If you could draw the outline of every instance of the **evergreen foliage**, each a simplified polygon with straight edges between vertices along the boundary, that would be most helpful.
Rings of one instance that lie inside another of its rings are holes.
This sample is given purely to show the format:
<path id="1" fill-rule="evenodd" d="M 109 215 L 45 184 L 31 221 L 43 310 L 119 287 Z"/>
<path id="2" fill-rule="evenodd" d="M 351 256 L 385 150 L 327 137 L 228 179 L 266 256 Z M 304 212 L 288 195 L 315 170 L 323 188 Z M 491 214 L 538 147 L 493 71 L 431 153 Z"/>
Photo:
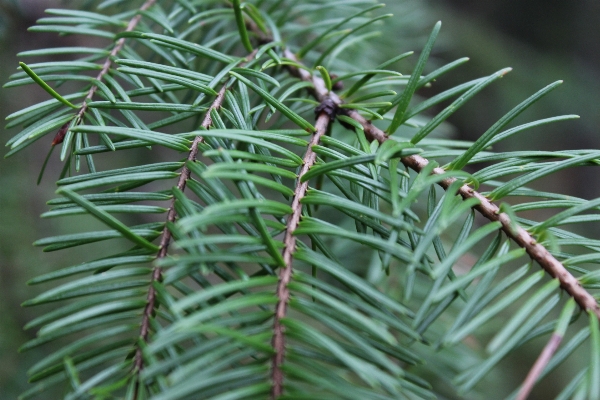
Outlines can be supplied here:
<path id="1" fill-rule="evenodd" d="M 26 326 L 39 333 L 20 350 L 49 345 L 52 350 L 28 370 L 32 386 L 22 398 L 44 398 L 47 388 L 63 387 L 65 399 L 103 398 L 148 399 L 371 399 L 488 397 L 485 381 L 503 359 L 542 338 L 547 344 L 535 365 L 510 396 L 524 399 L 535 383 L 557 369 L 582 345 L 589 350 L 578 370 L 562 369 L 567 383 L 557 398 L 600 399 L 600 309 L 598 304 L 600 240 L 579 235 L 573 226 L 599 220 L 600 199 L 588 200 L 531 189 L 529 183 L 567 168 L 600 164 L 600 150 L 494 152 L 492 145 L 544 124 L 578 118 L 568 114 L 514 126 L 513 119 L 561 84 L 552 83 L 507 112 L 472 144 L 442 137 L 446 120 L 466 102 L 511 71 L 507 67 L 424 99 L 418 93 L 468 60 L 462 59 L 431 69 L 427 63 L 442 24 L 437 23 L 416 57 L 398 41 L 399 55 L 379 63 L 377 33 L 394 19 L 375 0 L 256 0 L 245 2 L 204 0 L 82 1 L 79 9 L 52 9 L 31 31 L 91 36 L 100 47 L 68 47 L 29 51 L 21 56 L 72 55 L 73 61 L 22 63 L 5 88 L 37 83 L 51 96 L 9 116 L 7 127 L 21 129 L 7 144 L 10 157 L 41 138 L 58 149 L 64 167 L 45 217 L 90 224 L 90 229 L 36 240 L 35 245 L 48 252 L 89 244 L 104 254 L 34 278 L 28 283 L 47 289 L 23 305 L 52 305 Z M 524 218 L 522 212 L 548 209 L 552 216 L 542 222 Z"/>

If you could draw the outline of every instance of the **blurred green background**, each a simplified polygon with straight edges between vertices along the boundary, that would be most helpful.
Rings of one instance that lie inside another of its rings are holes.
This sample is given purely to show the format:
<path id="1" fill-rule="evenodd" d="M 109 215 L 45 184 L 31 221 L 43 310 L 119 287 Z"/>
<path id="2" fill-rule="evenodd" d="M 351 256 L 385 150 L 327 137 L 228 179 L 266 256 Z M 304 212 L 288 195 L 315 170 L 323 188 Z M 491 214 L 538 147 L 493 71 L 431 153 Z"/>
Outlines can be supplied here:
<path id="1" fill-rule="evenodd" d="M 561 87 L 519 118 L 514 124 L 561 114 L 579 114 L 581 119 L 538 128 L 497 146 L 498 150 L 600 148 L 600 2 L 593 0 L 570 2 L 555 0 L 507 0 L 491 2 L 472 0 L 443 0 L 415 1 L 410 15 L 402 15 L 404 0 L 389 2 L 387 11 L 397 15 L 385 27 L 398 35 L 384 35 L 389 53 L 380 55 L 382 60 L 408 50 L 419 51 L 435 20 L 443 20 L 443 27 L 432 57 L 431 65 L 468 56 L 471 61 L 421 92 L 422 96 L 430 96 L 452 86 L 493 72 L 509 65 L 514 71 L 485 91 L 451 118 L 454 138 L 474 140 L 513 106 L 544 86 L 558 79 L 566 81 Z M 48 138 L 0 163 L 0 399 L 13 399 L 27 387 L 25 370 L 43 355 L 44 349 L 18 354 L 16 349 L 34 335 L 34 331 L 23 331 L 23 326 L 41 310 L 21 308 L 20 303 L 33 296 L 38 289 L 26 287 L 26 281 L 42 272 L 66 265 L 66 253 L 44 253 L 30 245 L 34 240 L 64 229 L 53 221 L 38 219 L 55 188 L 53 182 L 61 168 L 56 151 L 41 185 L 35 186 L 36 178 L 52 139 Z M 28 33 L 27 28 L 43 15 L 43 9 L 74 3 L 55 0 L 0 0 L 0 82 L 5 83 L 18 64 L 17 52 L 39 48 L 78 45 L 79 37 Z M 582 168 L 537 182 L 537 188 L 589 198 L 600 197 L 600 181 L 590 168 Z M 48 95 L 39 88 L 28 86 L 0 91 L 0 114 L 2 118 Z M 515 376 L 522 377 L 529 365 L 514 365 Z M 17 132 L 2 130 L 2 143 Z M 411 26 L 418 27 L 407 40 L 403 36 Z"/>

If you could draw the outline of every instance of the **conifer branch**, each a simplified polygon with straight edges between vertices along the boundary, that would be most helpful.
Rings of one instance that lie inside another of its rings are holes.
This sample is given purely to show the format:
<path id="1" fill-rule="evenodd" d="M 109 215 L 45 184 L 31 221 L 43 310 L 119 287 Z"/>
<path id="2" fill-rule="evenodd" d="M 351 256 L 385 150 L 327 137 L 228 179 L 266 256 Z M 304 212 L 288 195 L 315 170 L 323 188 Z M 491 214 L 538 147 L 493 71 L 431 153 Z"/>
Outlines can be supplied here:
<path id="1" fill-rule="evenodd" d="M 153 284 L 161 280 L 162 270 L 160 267 L 154 267 L 152 274 L 146 304 L 142 318 L 140 330 L 140 337 L 145 343 L 148 340 L 150 320 L 156 304 L 156 291 Z M 167 222 L 164 226 L 160 241 L 160 248 L 156 258 L 161 259 L 167 256 L 169 246 L 172 236 L 172 232 L 168 229 L 168 224 L 174 222 L 177 216 L 175 209 L 175 198 L 173 198 L 167 213 Z M 204 130 L 209 129 L 213 124 L 211 113 L 214 110 L 218 110 L 224 102 L 227 90 L 230 88 L 230 84 L 226 82 L 219 91 L 216 98 L 206 112 L 205 116 L 201 125 Z M 199 146 L 204 140 L 203 136 L 196 136 L 192 143 L 187 159 L 188 162 L 194 162 L 199 152 Z M 176 187 L 183 192 L 190 177 L 191 171 L 187 165 L 184 165 L 178 180 Z M 136 351 L 134 365 L 137 374 L 143 369 L 143 356 L 141 348 L 139 346 Z M 246 57 L 246 62 L 252 60 L 255 56 L 257 52 L 256 50 Z M 137 399 L 138 388 L 136 385 L 136 391 L 134 399 Z"/>
<path id="2" fill-rule="evenodd" d="M 146 306 L 143 317 L 140 331 L 140 335 L 143 340 L 147 341 L 149 329 L 149 322 L 155 303 L 155 289 L 150 285 Z M 228 85 L 224 85 L 218 93 L 218 95 L 208 110 L 201 126 L 206 129 L 212 125 L 212 120 L 210 116 L 210 112 L 219 108 L 224 100 Z M 172 234 L 166 224 L 161 235 L 160 248 L 156 258 L 159 259 L 166 257 Z M 179 190 L 184 191 L 191 172 L 187 165 L 184 165 L 176 186 Z M 197 136 L 193 142 L 186 161 L 195 162 L 199 149 L 199 145 L 203 140 L 203 136 Z M 167 214 L 167 222 L 174 222 L 177 216 L 175 209 L 175 199 L 173 198 Z M 152 279 L 152 283 L 159 280 L 162 272 L 161 268 L 157 267 L 153 270 Z M 143 362 L 139 348 L 136 357 L 136 367 L 141 370 Z"/>
<path id="3" fill-rule="evenodd" d="M 502 224 L 502 229 L 513 241 L 526 250 L 530 257 L 536 261 L 551 277 L 559 280 L 561 286 L 577 303 L 584 310 L 591 310 L 600 320 L 600 307 L 594 296 L 585 289 L 579 282 L 543 245 L 539 244 L 531 234 L 521 227 L 514 224 L 506 213 L 502 213 L 497 205 L 466 184 L 459 189 L 458 193 L 464 199 L 476 198 L 480 203 L 473 207 L 483 216 L 492 222 L 497 221 Z M 287 66 L 290 73 L 305 81 L 312 82 L 314 87 L 312 94 L 318 101 L 322 101 L 327 97 L 339 105 L 344 102 L 334 93 L 327 91 L 324 81 L 319 77 L 303 69 L 292 66 Z M 367 138 L 371 140 L 376 140 L 381 143 L 389 139 L 385 132 L 378 128 L 355 110 L 339 109 L 344 111 L 346 115 L 360 123 Z M 400 159 L 405 166 L 419 173 L 429 164 L 429 160 L 418 155 L 411 155 Z M 446 178 L 438 183 L 442 188 L 448 189 L 457 178 Z M 284 53 L 285 57 L 299 63 L 294 54 L 286 49 Z M 444 169 L 437 167 L 432 170 L 432 175 L 440 175 L 446 173 Z"/>
<path id="4" fill-rule="evenodd" d="M 125 38 L 120 38 L 116 43 L 106 59 L 101 70 L 96 77 L 96 81 L 102 81 L 104 77 L 110 70 L 113 61 L 112 58 L 116 56 L 122 49 L 125 43 Z M 75 118 L 78 124 L 81 121 L 88 107 L 88 101 L 91 101 L 98 88 L 97 84 L 93 84 L 89 90 Z M 141 20 L 142 14 L 138 13 L 130 20 L 125 30 L 125 32 L 133 31 Z M 144 11 L 148 9 L 156 3 L 156 0 L 148 0 L 140 7 L 140 11 Z"/>
<path id="5" fill-rule="evenodd" d="M 305 197 L 308 187 L 308 181 L 302 182 L 301 178 L 315 164 L 316 154 L 312 148 L 319 143 L 321 137 L 326 134 L 334 115 L 329 112 L 326 101 L 317 109 L 318 115 L 315 126 L 316 130 L 308 146 L 303 159 L 303 165 L 298 176 L 292 204 L 292 214 L 288 217 L 284 239 L 284 249 L 282 254 L 285 265 L 280 271 L 276 294 L 278 300 L 275 313 L 272 343 L 275 353 L 272 359 L 272 385 L 271 398 L 275 399 L 283 394 L 283 384 L 284 378 L 282 370 L 285 354 L 285 344 L 284 327 L 280 321 L 286 316 L 290 296 L 288 286 L 291 280 L 293 271 L 292 266 L 294 252 L 296 248 L 296 240 L 294 233 L 298 226 L 301 218 L 302 210 L 301 200 Z"/>

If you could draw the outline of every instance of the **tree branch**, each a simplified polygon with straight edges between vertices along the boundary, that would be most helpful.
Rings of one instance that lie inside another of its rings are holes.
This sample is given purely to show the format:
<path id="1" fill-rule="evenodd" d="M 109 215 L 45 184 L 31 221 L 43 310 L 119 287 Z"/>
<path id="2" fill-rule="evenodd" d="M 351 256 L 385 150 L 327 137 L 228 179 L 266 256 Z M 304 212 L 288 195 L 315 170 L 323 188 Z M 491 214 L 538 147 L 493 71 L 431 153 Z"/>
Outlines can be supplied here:
<path id="1" fill-rule="evenodd" d="M 101 81 L 109 71 L 112 64 L 112 58 L 116 56 L 122 49 L 125 43 L 125 38 L 120 38 L 116 43 L 106 59 L 101 70 L 97 75 L 96 80 Z M 77 122 L 78 123 L 82 120 L 83 116 L 87 110 L 88 106 L 88 101 L 91 100 L 95 93 L 98 89 L 98 85 L 92 85 L 87 94 L 76 116 Z M 124 32 L 129 32 L 134 30 L 143 16 L 140 14 L 136 14 L 129 22 Z M 157 2 L 156 0 L 148 0 L 140 7 L 140 11 L 144 11 L 148 9 Z"/>
<path id="2" fill-rule="evenodd" d="M 284 328 L 280 321 L 286 316 L 290 296 L 288 286 L 293 272 L 292 268 L 293 254 L 296 248 L 296 240 L 294 233 L 301 219 L 302 209 L 301 201 L 306 194 L 308 187 L 308 181 L 302 182 L 301 177 L 309 171 L 316 159 L 316 154 L 311 148 L 319 143 L 320 139 L 327 131 L 332 120 L 332 115 L 326 111 L 317 109 L 319 113 L 315 126 L 316 130 L 309 144 L 303 160 L 303 165 L 297 179 L 294 197 L 292 203 L 292 214 L 288 217 L 284 239 L 284 249 L 282 253 L 285 265 L 280 271 L 276 293 L 278 300 L 275 313 L 272 343 L 275 353 L 272 359 L 272 383 L 271 398 L 275 399 L 283 394 L 283 383 L 284 377 L 281 368 L 283 364 L 285 355 L 285 343 Z M 326 104 L 327 96 L 322 103 Z"/>
<path id="3" fill-rule="evenodd" d="M 156 291 L 153 284 L 161 279 L 162 269 L 156 266 L 153 270 L 145 307 L 140 328 L 140 336 L 143 341 L 147 343 L 149 332 L 149 326 L 152 314 L 156 304 Z M 161 235 L 160 248 L 156 258 L 159 259 L 166 257 L 172 236 L 172 232 L 168 228 L 168 222 L 174 222 L 177 216 L 175 209 L 175 198 L 173 198 L 167 213 L 167 222 L 164 227 Z M 222 105 L 230 85 L 226 82 L 217 94 L 217 96 L 207 111 L 201 125 L 202 128 L 207 129 L 213 125 L 211 114 L 212 110 L 218 110 Z M 196 136 L 192 144 L 186 161 L 194 162 L 199 152 L 199 145 L 205 139 L 201 136 Z M 184 165 L 176 186 L 182 192 L 185 190 L 187 182 L 191 175 L 191 171 L 187 165 Z M 137 374 L 143 369 L 143 356 L 141 348 L 139 346 L 136 351 L 134 365 Z M 256 50 L 246 57 L 246 62 L 252 60 L 256 54 Z M 139 382 L 137 382 L 134 399 L 137 399 L 138 388 Z"/>
<path id="4" fill-rule="evenodd" d="M 513 241 L 526 250 L 530 257 L 536 261 L 551 277 L 559 280 L 562 288 L 572 297 L 582 309 L 593 311 L 600 320 L 600 307 L 595 299 L 579 282 L 543 245 L 539 244 L 531 234 L 521 227 L 515 227 L 507 213 L 501 213 L 498 206 L 468 185 L 462 185 L 458 192 L 463 199 L 476 198 L 480 203 L 473 207 L 483 216 L 491 221 L 499 221 L 502 225 L 502 229 Z M 295 66 L 287 66 L 288 70 L 294 75 L 305 81 L 312 82 L 314 86 L 312 93 L 319 102 L 328 98 L 340 105 L 344 102 L 334 93 L 328 93 L 325 84 L 321 78 Z M 371 140 L 376 140 L 381 143 L 389 139 L 386 133 L 375 126 L 355 110 L 344 110 L 346 115 L 361 124 L 367 137 Z M 417 172 L 421 172 L 430 161 L 418 155 L 412 155 L 400 158 L 403 164 Z M 446 190 L 457 178 L 448 178 L 438 183 Z M 283 53 L 285 57 L 299 62 L 293 53 L 286 49 Z M 437 167 L 431 173 L 437 175 L 445 173 L 444 169 Z"/>
<path id="5" fill-rule="evenodd" d="M 97 84 L 93 84 L 90 88 L 79 109 L 75 117 L 62 126 L 54 137 L 51 145 L 54 146 L 63 142 L 64 139 L 70 125 L 71 121 L 75 120 L 75 125 L 79 124 L 82 120 L 84 115 L 88 108 L 88 101 L 91 101 L 98 88 Z M 96 81 L 102 81 L 104 77 L 109 71 L 112 64 L 112 57 L 114 57 L 120 52 L 123 47 L 125 42 L 125 38 L 120 38 L 116 43 L 106 59 L 100 71 L 96 77 Z M 137 13 L 129 22 L 125 30 L 125 32 L 133 31 L 141 19 L 142 15 Z M 144 11 L 146 10 L 156 3 L 156 0 L 148 0 L 140 7 L 140 11 Z"/>
<path id="6" fill-rule="evenodd" d="M 140 335 L 144 341 L 147 341 L 149 328 L 149 322 L 155 303 L 155 292 L 154 287 L 150 286 L 145 310 L 140 331 Z M 224 85 L 218 93 L 217 97 L 208 110 L 201 126 L 206 129 L 212 125 L 212 120 L 210 116 L 211 111 L 219 108 L 224 100 L 228 85 Z M 161 235 L 160 249 L 157 255 L 157 259 L 164 258 L 167 254 L 172 234 L 166 224 Z M 191 172 L 187 165 L 184 165 L 176 186 L 179 190 L 184 191 Z M 203 140 L 203 136 L 198 136 L 194 139 L 186 161 L 195 161 L 199 150 L 199 145 Z M 167 214 L 167 222 L 174 222 L 177 216 L 175 209 L 175 199 L 173 198 Z M 156 267 L 153 271 L 152 278 L 152 282 L 159 280 L 162 272 L 161 268 Z M 136 366 L 141 370 L 143 362 L 139 348 L 136 357 Z"/>

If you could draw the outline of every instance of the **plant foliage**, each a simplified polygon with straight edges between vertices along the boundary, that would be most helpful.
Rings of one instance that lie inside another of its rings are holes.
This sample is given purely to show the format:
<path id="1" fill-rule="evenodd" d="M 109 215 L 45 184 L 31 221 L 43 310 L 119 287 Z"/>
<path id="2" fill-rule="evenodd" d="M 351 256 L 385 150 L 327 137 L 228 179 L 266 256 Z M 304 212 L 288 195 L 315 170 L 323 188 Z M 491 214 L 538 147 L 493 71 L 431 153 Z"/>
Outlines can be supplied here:
<path id="1" fill-rule="evenodd" d="M 47 388 L 62 386 L 65 398 L 188 399 L 315 399 L 379 399 L 455 397 L 485 393 L 485 380 L 502 359 L 542 337 L 549 342 L 527 381 L 510 396 L 524 397 L 533 384 L 558 368 L 580 346 L 587 345 L 589 357 L 577 371 L 563 370 L 567 384 L 557 398 L 600 398 L 599 272 L 600 240 L 579 235 L 571 227 L 598 220 L 600 202 L 533 190 L 529 183 L 569 167 L 600 164 L 600 150 L 493 152 L 493 144 L 544 124 L 576 118 L 572 114 L 511 126 L 517 116 L 560 84 L 551 84 L 517 105 L 472 143 L 441 138 L 447 118 L 511 70 L 505 68 L 423 99 L 418 92 L 465 62 L 465 58 L 431 69 L 429 59 L 441 26 L 438 22 L 409 69 L 411 52 L 377 62 L 377 34 L 394 19 L 374 0 L 288 0 L 222 1 L 197 0 L 83 1 L 79 9 L 52 9 L 31 31 L 95 37 L 99 47 L 68 47 L 28 51 L 20 56 L 68 55 L 72 60 L 21 64 L 6 87 L 39 84 L 50 97 L 8 116 L 8 127 L 21 129 L 7 144 L 9 157 L 41 139 L 59 150 L 64 166 L 55 195 L 42 217 L 81 221 L 91 228 L 35 241 L 46 252 L 87 245 L 103 254 L 31 279 L 31 285 L 43 285 L 46 290 L 23 305 L 53 305 L 27 326 L 38 334 L 20 350 L 50 345 L 51 351 L 28 370 L 33 387 L 21 397 L 45 397 Z M 544 222 L 525 219 L 522 212 L 542 209 L 552 213 Z"/>

